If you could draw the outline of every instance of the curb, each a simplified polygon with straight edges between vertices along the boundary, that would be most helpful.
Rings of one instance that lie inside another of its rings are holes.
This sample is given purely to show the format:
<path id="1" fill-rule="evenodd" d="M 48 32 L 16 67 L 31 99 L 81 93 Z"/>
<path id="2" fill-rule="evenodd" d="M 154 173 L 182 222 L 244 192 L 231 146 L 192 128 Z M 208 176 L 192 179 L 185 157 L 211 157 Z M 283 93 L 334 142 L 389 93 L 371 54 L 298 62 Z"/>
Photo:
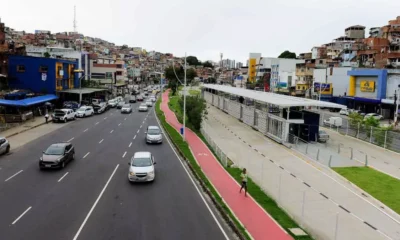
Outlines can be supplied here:
<path id="1" fill-rule="evenodd" d="M 177 145 L 172 139 L 169 133 L 170 132 L 164 130 L 164 132 L 166 132 L 169 138 L 173 144 L 175 148 L 181 157 L 187 164 L 187 165 L 200 184 L 204 192 L 206 192 L 217 209 L 221 214 L 221 215 L 229 226 L 233 231 L 239 238 L 241 240 L 247 240 L 247 239 L 236 226 L 234 222 L 223 207 L 216 199 L 205 183 L 202 179 L 196 172 L 189 160 L 185 157 L 183 153 Z M 168 124 L 176 131 L 176 129 L 168 123 L 166 119 L 164 120 Z M 160 110 L 161 110 L 164 117 L 165 118 L 165 115 L 160 106 Z M 223 202 L 225 201 L 220 197 Z M 157 113 L 156 116 L 158 118 Z M 240 223 L 239 219 L 238 222 Z"/>
<path id="2" fill-rule="evenodd" d="M 17 135 L 30 130 L 46 124 L 46 122 L 39 124 L 35 126 L 28 128 L 18 132 L 5 136 L 5 138 L 9 138 Z M 52 122 L 52 120 L 49 120 L 49 122 Z"/>

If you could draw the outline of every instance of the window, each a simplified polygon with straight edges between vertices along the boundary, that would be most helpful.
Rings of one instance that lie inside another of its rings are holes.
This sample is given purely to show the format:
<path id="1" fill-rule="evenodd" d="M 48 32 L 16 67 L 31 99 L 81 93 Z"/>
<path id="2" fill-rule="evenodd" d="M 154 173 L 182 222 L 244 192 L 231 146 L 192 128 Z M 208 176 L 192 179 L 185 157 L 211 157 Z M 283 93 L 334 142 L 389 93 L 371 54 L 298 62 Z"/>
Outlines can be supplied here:
<path id="1" fill-rule="evenodd" d="M 39 71 L 39 72 L 43 72 L 44 73 L 48 72 L 48 67 L 46 66 L 40 66 Z"/>
<path id="2" fill-rule="evenodd" d="M 62 80 L 61 79 L 57 79 L 56 81 L 57 83 L 57 87 L 61 87 L 62 85 Z"/>
<path id="3" fill-rule="evenodd" d="M 23 65 L 17 65 L 17 72 L 25 72 L 25 66 Z"/>

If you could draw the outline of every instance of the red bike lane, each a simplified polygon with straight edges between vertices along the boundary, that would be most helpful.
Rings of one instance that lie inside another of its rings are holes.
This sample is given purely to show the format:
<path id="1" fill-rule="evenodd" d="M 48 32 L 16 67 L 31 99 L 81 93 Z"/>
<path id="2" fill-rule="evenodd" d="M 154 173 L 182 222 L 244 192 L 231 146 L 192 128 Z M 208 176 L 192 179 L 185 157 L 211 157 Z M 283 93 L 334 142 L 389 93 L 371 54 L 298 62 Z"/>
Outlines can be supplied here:
<path id="1" fill-rule="evenodd" d="M 214 156 L 205 143 L 193 132 L 190 129 L 186 128 L 186 139 L 200 167 L 234 214 L 245 227 L 252 237 L 257 240 L 261 239 L 270 240 L 288 240 L 293 238 L 284 231 L 255 201 L 252 197 L 245 197 L 243 193 L 239 195 L 239 185 L 222 166 Z M 161 110 L 164 112 L 167 122 L 179 132 L 182 125 L 178 121 L 174 113 L 169 108 L 168 103 L 169 99 L 168 96 L 169 90 L 168 90 L 162 94 Z"/>

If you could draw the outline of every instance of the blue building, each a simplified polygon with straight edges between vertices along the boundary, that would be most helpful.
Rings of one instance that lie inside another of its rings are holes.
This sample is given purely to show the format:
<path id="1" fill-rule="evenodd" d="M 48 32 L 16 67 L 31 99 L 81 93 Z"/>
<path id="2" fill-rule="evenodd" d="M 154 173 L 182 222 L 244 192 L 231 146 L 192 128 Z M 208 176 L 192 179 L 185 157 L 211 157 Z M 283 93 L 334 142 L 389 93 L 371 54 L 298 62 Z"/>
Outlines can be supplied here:
<path id="1" fill-rule="evenodd" d="M 42 94 L 55 94 L 59 91 L 76 88 L 79 88 L 79 82 L 78 73 L 74 73 L 74 70 L 78 68 L 78 62 L 69 60 L 49 58 L 24 56 L 13 55 L 9 56 L 8 73 L 8 84 L 10 88 L 29 90 L 35 93 Z"/>

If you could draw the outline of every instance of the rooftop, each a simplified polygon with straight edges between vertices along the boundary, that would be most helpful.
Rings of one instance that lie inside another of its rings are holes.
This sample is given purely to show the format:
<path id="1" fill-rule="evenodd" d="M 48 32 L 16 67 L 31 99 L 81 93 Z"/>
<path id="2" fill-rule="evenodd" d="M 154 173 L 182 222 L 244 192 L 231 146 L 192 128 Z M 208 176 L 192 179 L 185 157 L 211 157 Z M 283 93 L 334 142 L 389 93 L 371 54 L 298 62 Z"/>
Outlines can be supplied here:
<path id="1" fill-rule="evenodd" d="M 327 102 L 303 98 L 288 96 L 267 92 L 262 92 L 228 86 L 211 84 L 204 84 L 203 87 L 227 93 L 234 95 L 240 96 L 258 101 L 259 102 L 267 103 L 282 107 L 282 108 L 295 107 L 318 107 L 339 108 L 346 108 L 344 105 Z"/>

